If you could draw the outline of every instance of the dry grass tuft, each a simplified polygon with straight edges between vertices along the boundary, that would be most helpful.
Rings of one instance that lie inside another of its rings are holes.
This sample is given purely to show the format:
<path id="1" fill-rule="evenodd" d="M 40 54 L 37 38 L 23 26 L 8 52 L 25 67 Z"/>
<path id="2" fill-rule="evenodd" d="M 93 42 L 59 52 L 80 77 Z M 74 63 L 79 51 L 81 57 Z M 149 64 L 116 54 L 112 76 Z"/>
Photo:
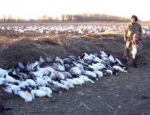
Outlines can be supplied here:
<path id="1" fill-rule="evenodd" d="M 84 39 L 91 40 L 96 39 L 90 34 L 86 34 L 81 36 L 80 37 Z"/>

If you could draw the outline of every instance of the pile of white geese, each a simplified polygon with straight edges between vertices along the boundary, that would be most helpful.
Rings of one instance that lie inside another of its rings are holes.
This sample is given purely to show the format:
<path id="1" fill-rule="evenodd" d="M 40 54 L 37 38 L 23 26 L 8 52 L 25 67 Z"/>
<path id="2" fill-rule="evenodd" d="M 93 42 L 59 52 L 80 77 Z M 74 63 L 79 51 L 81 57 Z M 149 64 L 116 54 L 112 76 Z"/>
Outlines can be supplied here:
<path id="1" fill-rule="evenodd" d="M 47 26 L 43 26 L 32 25 L 28 26 L 0 26 L 0 30 L 7 30 L 19 32 L 23 33 L 26 32 L 33 31 L 31 32 L 46 33 L 59 33 L 57 34 L 62 33 L 69 33 L 80 34 L 80 35 L 88 33 L 93 33 L 97 34 L 101 32 L 107 32 L 114 31 L 123 32 L 125 28 L 125 26 L 123 25 L 116 26 L 116 25 L 107 26 L 97 25 L 98 26 L 94 25 L 75 25 L 77 26 L 73 25 L 63 25 Z M 142 31 L 144 35 L 150 35 L 150 27 L 148 26 L 142 26 Z"/>
<path id="2" fill-rule="evenodd" d="M 119 59 L 114 57 L 110 54 L 106 54 L 104 51 L 100 51 L 100 53 L 96 54 L 90 54 L 84 53 L 83 55 L 77 56 L 73 56 L 71 55 L 65 58 L 61 58 L 57 57 L 53 59 L 49 57 L 45 58 L 40 57 L 39 60 L 32 63 L 22 64 L 24 63 L 18 62 L 18 63 L 17 67 L 13 68 L 7 70 L 0 68 L 0 84 L 5 92 L 12 94 L 15 94 L 19 96 L 25 100 L 25 102 L 30 102 L 36 98 L 37 97 L 52 97 L 52 93 L 56 92 L 61 94 L 64 90 L 68 90 L 78 85 L 81 85 L 87 82 L 93 83 L 101 77 L 116 74 L 119 72 L 127 72 L 126 70 L 126 66 L 122 64 L 122 63 Z"/>
<path id="3" fill-rule="evenodd" d="M 0 30 L 10 30 L 23 33 L 26 32 L 33 31 L 31 32 L 46 33 L 67 33 L 82 34 L 80 35 L 87 33 L 97 33 L 101 32 L 116 31 L 122 31 L 124 30 L 124 26 L 120 25 L 122 26 L 102 26 L 98 25 L 100 26 L 88 25 L 77 25 L 79 26 L 71 25 L 65 25 L 49 26 L 39 26 L 33 25 L 35 26 L 7 26 L 3 27 L 5 26 L 0 26 Z"/>

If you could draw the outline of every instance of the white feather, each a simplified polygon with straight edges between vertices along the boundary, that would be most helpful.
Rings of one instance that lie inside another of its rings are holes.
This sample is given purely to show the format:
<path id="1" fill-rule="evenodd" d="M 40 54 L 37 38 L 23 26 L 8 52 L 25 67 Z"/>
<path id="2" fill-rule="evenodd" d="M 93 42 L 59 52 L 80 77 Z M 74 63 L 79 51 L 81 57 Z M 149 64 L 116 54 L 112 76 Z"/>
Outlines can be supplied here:
<path id="1" fill-rule="evenodd" d="M 136 45 L 132 45 L 132 51 L 131 49 L 132 58 L 135 59 L 137 53 L 137 49 Z"/>

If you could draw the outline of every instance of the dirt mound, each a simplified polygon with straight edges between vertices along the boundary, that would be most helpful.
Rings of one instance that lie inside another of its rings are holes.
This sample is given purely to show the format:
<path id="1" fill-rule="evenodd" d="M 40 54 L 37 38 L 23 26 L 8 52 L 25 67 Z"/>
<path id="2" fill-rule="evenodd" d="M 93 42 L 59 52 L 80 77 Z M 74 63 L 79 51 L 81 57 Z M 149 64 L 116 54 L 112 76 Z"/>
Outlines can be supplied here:
<path id="1" fill-rule="evenodd" d="M 0 51 L 1 59 L 1 67 L 5 68 L 9 68 L 13 67 L 19 62 L 27 63 L 28 62 L 33 62 L 37 60 L 41 56 L 45 58 L 46 57 L 51 57 L 55 58 L 57 56 L 61 57 L 65 57 L 69 55 L 80 55 L 84 53 L 84 52 L 91 53 L 99 53 L 100 50 L 103 50 L 108 51 L 113 48 L 115 53 L 119 52 L 121 53 L 123 52 L 119 50 L 122 49 L 123 49 L 124 46 L 117 43 L 117 42 L 121 42 L 123 40 L 114 37 L 114 36 L 111 35 L 106 37 L 105 35 L 94 35 L 90 34 L 79 36 L 70 36 L 70 37 L 63 35 L 59 34 L 53 35 L 44 35 L 42 36 L 37 34 L 36 37 L 32 37 L 34 36 L 30 33 L 27 34 L 31 34 L 31 36 L 25 37 L 17 36 L 19 37 L 13 38 L 7 38 L 7 35 L 2 37 L 1 38 L 0 48 L 3 49 Z M 115 50 L 114 43 L 116 47 L 116 49 Z M 4 47 L 5 44 L 5 49 Z"/>

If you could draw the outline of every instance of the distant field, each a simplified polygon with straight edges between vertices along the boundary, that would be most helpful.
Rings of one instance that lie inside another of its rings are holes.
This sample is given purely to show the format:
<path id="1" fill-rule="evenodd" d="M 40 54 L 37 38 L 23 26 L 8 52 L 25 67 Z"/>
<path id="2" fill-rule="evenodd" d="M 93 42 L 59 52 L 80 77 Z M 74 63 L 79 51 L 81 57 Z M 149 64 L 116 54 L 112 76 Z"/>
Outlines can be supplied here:
<path id="1" fill-rule="evenodd" d="M 102 22 L 104 23 L 100 22 L 102 23 L 0 23 L 0 30 L 5 31 L 13 31 L 22 33 L 27 32 L 32 32 L 48 34 L 70 34 L 70 33 L 75 35 L 92 34 L 90 33 L 99 34 L 104 32 L 107 33 L 112 33 L 112 35 L 115 31 L 115 35 L 117 33 L 121 34 L 120 33 L 124 34 L 123 33 L 125 28 L 127 24 L 128 23 L 122 23 L 108 22 L 110 23 Z M 150 35 L 150 27 L 149 23 L 141 23 L 142 27 L 143 35 Z"/>
<path id="2" fill-rule="evenodd" d="M 127 23 L 115 23 L 111 22 L 107 23 L 105 22 L 101 22 L 99 23 L 0 23 L 0 26 L 18 26 L 22 25 L 25 26 L 35 25 L 39 26 L 42 25 L 46 26 L 50 26 L 53 25 L 51 26 L 56 25 L 103 25 L 101 26 L 107 25 L 105 26 L 114 25 L 124 25 Z"/>
<path id="3" fill-rule="evenodd" d="M 51 26 L 56 25 L 100 25 L 105 26 L 106 25 L 107 26 L 114 25 L 118 26 L 116 25 L 125 25 L 128 23 L 124 23 L 110 22 L 98 22 L 100 23 L 96 22 L 92 22 L 94 23 L 0 23 L 0 26 L 21 26 L 19 25 L 26 26 L 35 25 L 40 26 L 41 25 L 48 26 L 53 25 Z M 146 23 L 148 22 L 142 22 L 141 25 L 146 26 L 146 25 L 150 26 L 150 22 Z"/>

